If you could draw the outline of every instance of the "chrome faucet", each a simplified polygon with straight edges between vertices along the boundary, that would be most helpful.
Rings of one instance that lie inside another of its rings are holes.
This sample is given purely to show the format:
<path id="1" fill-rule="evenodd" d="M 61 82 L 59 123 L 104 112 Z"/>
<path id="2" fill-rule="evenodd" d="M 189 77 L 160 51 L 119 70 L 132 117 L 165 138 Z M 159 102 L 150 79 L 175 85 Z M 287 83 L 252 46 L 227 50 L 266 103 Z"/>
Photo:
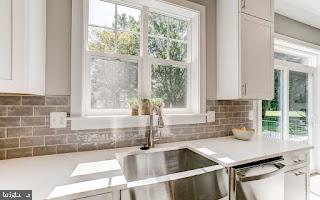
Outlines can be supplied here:
<path id="1" fill-rule="evenodd" d="M 143 147 L 139 148 L 142 150 L 146 150 L 154 147 L 154 141 L 155 143 L 154 134 L 154 112 L 155 110 L 158 114 L 158 118 L 156 126 L 158 132 L 158 128 L 162 128 L 164 124 L 163 119 L 162 111 L 156 106 L 151 106 L 151 111 L 149 117 L 149 130 L 147 131 L 146 138 L 146 143 Z"/>

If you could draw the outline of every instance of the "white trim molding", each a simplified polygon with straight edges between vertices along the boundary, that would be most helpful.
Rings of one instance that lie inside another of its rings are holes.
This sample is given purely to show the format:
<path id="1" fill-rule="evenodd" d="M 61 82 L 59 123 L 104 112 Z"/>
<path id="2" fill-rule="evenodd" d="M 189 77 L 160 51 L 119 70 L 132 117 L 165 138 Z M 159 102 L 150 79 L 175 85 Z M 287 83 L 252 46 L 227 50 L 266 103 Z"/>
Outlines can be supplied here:
<path id="1" fill-rule="evenodd" d="M 143 127 L 147 127 L 149 124 L 149 115 L 135 116 L 116 115 L 114 116 L 99 116 L 77 117 L 71 117 L 67 119 L 71 121 L 71 130 L 85 130 L 93 129 L 116 128 L 120 128 Z M 205 123 L 207 119 L 207 114 L 171 114 L 164 116 L 164 121 L 165 125 L 175 125 L 192 124 L 196 124 Z M 154 125 L 156 125 L 159 116 L 154 116 Z"/>

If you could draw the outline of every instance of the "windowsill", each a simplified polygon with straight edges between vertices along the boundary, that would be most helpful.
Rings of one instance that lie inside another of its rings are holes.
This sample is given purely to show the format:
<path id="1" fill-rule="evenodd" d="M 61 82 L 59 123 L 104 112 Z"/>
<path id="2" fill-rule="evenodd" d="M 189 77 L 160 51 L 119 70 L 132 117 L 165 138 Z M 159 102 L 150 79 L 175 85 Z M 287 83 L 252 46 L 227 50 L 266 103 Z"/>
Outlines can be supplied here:
<path id="1" fill-rule="evenodd" d="M 120 115 L 115 116 L 94 116 L 74 117 L 70 117 L 67 119 L 71 121 L 71 130 L 83 130 L 94 129 L 115 128 L 123 128 L 140 127 L 144 127 L 148 126 L 149 122 L 149 116 L 136 116 Z M 196 124 L 201 123 L 206 123 L 206 114 L 168 114 L 164 116 L 164 124 L 167 125 Z M 154 124 L 158 118 L 157 117 L 154 118 Z"/>

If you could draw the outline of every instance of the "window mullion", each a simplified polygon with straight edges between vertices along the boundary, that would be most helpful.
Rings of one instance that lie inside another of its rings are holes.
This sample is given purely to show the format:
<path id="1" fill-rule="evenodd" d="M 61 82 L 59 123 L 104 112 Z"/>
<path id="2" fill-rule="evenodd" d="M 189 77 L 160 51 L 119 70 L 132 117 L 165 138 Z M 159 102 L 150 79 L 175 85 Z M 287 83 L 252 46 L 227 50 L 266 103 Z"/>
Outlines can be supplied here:
<path id="1" fill-rule="evenodd" d="M 283 122 L 282 126 L 283 134 L 283 139 L 285 139 L 285 140 L 289 138 L 289 71 L 287 67 L 286 66 L 283 72 L 283 77 L 282 82 L 283 84 L 281 88 L 282 88 L 283 92 L 283 102 L 282 106 L 283 112 L 283 117 L 282 122 Z"/>
<path id="2" fill-rule="evenodd" d="M 142 16 L 141 14 L 142 24 L 141 29 L 142 35 L 141 42 L 142 46 L 141 51 L 142 61 L 142 65 L 141 76 L 139 77 L 141 84 L 141 92 L 140 96 L 143 98 L 150 98 L 151 96 L 151 73 L 152 75 L 151 69 L 151 65 L 148 54 L 148 14 L 149 10 L 148 7 L 143 6 L 142 11 Z"/>

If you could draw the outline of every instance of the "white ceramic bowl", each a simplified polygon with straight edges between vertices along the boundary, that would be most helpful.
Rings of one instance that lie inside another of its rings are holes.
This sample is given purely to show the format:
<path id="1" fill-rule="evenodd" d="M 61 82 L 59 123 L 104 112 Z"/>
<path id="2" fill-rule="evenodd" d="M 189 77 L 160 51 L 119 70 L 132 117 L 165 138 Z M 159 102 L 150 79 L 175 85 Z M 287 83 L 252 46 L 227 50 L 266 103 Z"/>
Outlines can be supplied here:
<path id="1" fill-rule="evenodd" d="M 248 141 L 249 140 L 254 136 L 255 130 L 253 129 L 248 129 L 244 131 L 242 130 L 236 129 L 232 129 L 232 133 L 233 131 L 234 136 L 236 139 Z"/>

